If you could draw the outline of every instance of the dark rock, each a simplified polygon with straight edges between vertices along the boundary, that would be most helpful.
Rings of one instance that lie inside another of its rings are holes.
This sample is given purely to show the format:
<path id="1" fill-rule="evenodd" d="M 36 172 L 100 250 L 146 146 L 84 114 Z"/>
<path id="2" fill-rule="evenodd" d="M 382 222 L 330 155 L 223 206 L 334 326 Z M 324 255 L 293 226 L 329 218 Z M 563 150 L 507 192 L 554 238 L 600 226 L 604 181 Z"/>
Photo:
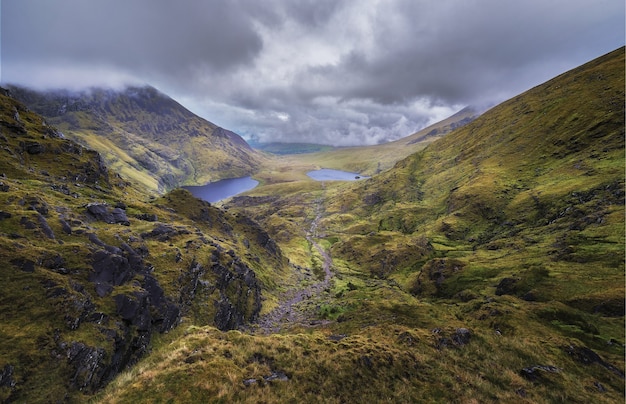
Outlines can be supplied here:
<path id="1" fill-rule="evenodd" d="M 107 283 L 116 286 L 121 285 L 130 280 L 138 270 L 142 270 L 144 268 L 135 268 L 131 266 L 128 259 L 121 255 L 111 253 L 105 250 L 98 250 L 92 256 L 92 264 L 93 272 L 89 279 L 91 281 L 95 283 Z"/>
<path id="2" fill-rule="evenodd" d="M 501 280 L 500 282 L 496 287 L 495 293 L 497 296 L 506 295 L 511 295 L 515 294 L 516 290 L 516 284 L 518 281 L 518 279 L 508 277 Z"/>
<path id="3" fill-rule="evenodd" d="M 129 227 L 130 223 L 126 214 L 125 210 L 118 207 L 117 207 L 113 209 L 111 213 L 113 218 L 114 223 L 119 223 Z"/>
<path id="4" fill-rule="evenodd" d="M 114 222 L 113 215 L 109 212 L 108 207 L 106 204 L 95 203 L 91 203 L 86 206 L 87 213 L 97 220 L 112 224 Z"/>
<path id="5" fill-rule="evenodd" d="M 167 241 L 171 238 L 176 236 L 180 234 L 179 230 L 178 230 L 172 226 L 163 224 L 157 224 L 152 231 L 146 233 L 142 233 L 141 236 L 143 238 L 154 238 L 160 241 Z M 188 234 L 190 232 L 186 231 L 184 232 Z"/>
<path id="6" fill-rule="evenodd" d="M 20 224 L 26 229 L 28 230 L 32 230 L 37 228 L 37 225 L 33 222 L 27 217 L 23 216 L 20 220 Z"/>
<path id="7" fill-rule="evenodd" d="M 158 216 L 155 214 L 141 213 L 143 214 L 139 214 L 135 215 L 135 217 L 141 220 L 150 222 L 154 222 L 158 221 Z"/>
<path id="8" fill-rule="evenodd" d="M 72 234 L 72 229 L 69 223 L 62 219 L 60 219 L 60 223 L 62 228 L 62 230 L 65 234 L 70 235 Z"/>
<path id="9" fill-rule="evenodd" d="M 33 141 L 28 141 L 24 142 L 20 142 L 20 146 L 21 150 L 27 152 L 27 153 L 32 155 L 41 154 L 45 152 L 45 146 L 37 142 Z"/>
<path id="10" fill-rule="evenodd" d="M 35 263 L 31 260 L 23 258 L 15 258 L 10 261 L 11 263 L 19 269 L 25 272 L 34 272 L 35 267 Z"/>
<path id="11" fill-rule="evenodd" d="M 9 364 L 6 364 L 0 373 L 0 387 L 8 387 L 12 389 L 16 386 L 16 382 L 13 378 L 14 368 L 15 367 Z"/>
<path id="12" fill-rule="evenodd" d="M 8 192 L 10 188 L 9 185 L 4 184 L 6 183 L 0 182 L 0 192 Z"/>
<path id="13" fill-rule="evenodd" d="M 280 371 L 275 371 L 270 374 L 271 375 L 265 376 L 263 377 L 266 382 L 279 381 L 287 381 L 290 379 L 289 378 L 284 372 Z"/>
<path id="14" fill-rule="evenodd" d="M 46 237 L 50 239 L 54 239 L 56 238 L 54 233 L 44 216 L 40 213 L 37 213 L 37 218 L 39 222 L 40 228 L 43 233 Z"/>
<path id="15" fill-rule="evenodd" d="M 230 267 L 226 267 L 219 262 L 219 258 L 215 257 L 216 261 L 212 267 L 213 272 L 217 275 L 216 286 L 220 293 L 220 299 L 215 302 L 217 307 L 216 314 L 214 319 L 216 327 L 223 331 L 236 328 L 246 323 L 255 321 L 258 317 L 261 307 L 261 288 L 254 272 L 239 260 L 235 259 L 230 262 Z"/>
<path id="16" fill-rule="evenodd" d="M 113 291 L 113 286 L 107 283 L 97 282 L 95 284 L 95 289 L 96 293 L 99 297 L 103 297 L 108 295 L 109 294 Z"/>
<path id="17" fill-rule="evenodd" d="M 61 268 L 65 266 L 65 261 L 63 257 L 59 254 L 54 252 L 47 252 L 43 254 L 40 260 L 40 265 L 48 269 L 54 270 Z"/>
<path id="18" fill-rule="evenodd" d="M 593 386 L 597 388 L 598 392 L 603 393 L 607 391 L 606 389 L 600 382 L 596 381 L 592 384 L 595 385 Z"/>
<path id="19" fill-rule="evenodd" d="M 99 203 L 91 203 L 86 206 L 87 214 L 95 220 L 111 224 L 115 224 L 117 223 L 125 225 L 130 225 L 128 218 L 124 210 L 120 208 L 114 208 L 110 210 L 107 204 Z"/>
<path id="20" fill-rule="evenodd" d="M 67 362 L 73 369 L 73 374 L 70 380 L 70 386 L 74 389 L 91 393 L 103 386 L 103 376 L 106 370 L 106 366 L 104 360 L 106 356 L 106 351 L 102 348 L 96 348 L 88 346 L 80 342 L 71 342 L 68 347 L 67 344 L 62 344 L 66 349 Z"/>
<path id="21" fill-rule="evenodd" d="M 153 316 L 153 324 L 159 332 L 165 332 L 170 330 L 177 325 L 180 319 L 180 308 L 167 299 L 158 281 L 152 276 L 146 275 L 142 284 L 143 287 L 148 294 L 150 303 L 154 309 L 152 310 Z"/>
<path id="22" fill-rule="evenodd" d="M 337 342 L 337 341 L 341 341 L 343 339 L 347 337 L 347 335 L 345 334 L 333 334 L 328 337 L 329 340 Z"/>
<path id="23" fill-rule="evenodd" d="M 253 378 L 248 378 L 250 379 L 244 379 L 243 382 L 244 386 L 248 387 L 257 383 L 257 380 Z"/>
<path id="24" fill-rule="evenodd" d="M 524 368 L 520 371 L 520 375 L 530 381 L 535 382 L 540 380 L 544 378 L 544 373 L 557 373 L 561 370 L 551 365 L 534 365 Z"/>
<path id="25" fill-rule="evenodd" d="M 12 214 L 8 212 L 0 211 L 0 220 L 2 220 L 7 219 L 12 217 Z"/>
<path id="26" fill-rule="evenodd" d="M 597 364 L 603 367 L 623 379 L 626 377 L 623 372 L 611 364 L 607 362 L 595 352 L 589 348 L 584 346 L 577 346 L 571 345 L 566 347 L 565 346 L 565 351 L 578 362 L 586 365 Z"/>
<path id="27" fill-rule="evenodd" d="M 146 293 L 135 293 L 132 297 L 126 294 L 122 294 L 115 296 L 116 312 L 122 319 L 137 327 L 138 330 L 142 331 L 146 331 L 150 329 L 152 318 L 150 312 L 149 304 Z"/>
<path id="28" fill-rule="evenodd" d="M 469 330 L 465 328 L 458 328 L 455 333 L 452 337 L 452 339 L 456 345 L 461 346 L 465 345 L 469 343 L 471 338 L 471 334 Z"/>

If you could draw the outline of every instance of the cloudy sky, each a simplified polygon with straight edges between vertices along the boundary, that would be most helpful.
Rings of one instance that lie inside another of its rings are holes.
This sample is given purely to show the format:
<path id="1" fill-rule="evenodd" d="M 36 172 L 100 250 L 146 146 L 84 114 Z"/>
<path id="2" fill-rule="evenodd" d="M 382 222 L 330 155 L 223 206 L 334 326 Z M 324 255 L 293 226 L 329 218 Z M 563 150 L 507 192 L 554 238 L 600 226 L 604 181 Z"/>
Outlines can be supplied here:
<path id="1" fill-rule="evenodd" d="M 72 88 L 149 84 L 171 96 L 196 113 L 249 139 L 321 143 L 339 145 L 374 144 L 408 135 L 469 105 L 485 106 L 502 101 L 574 67 L 624 45 L 624 0 L 201 0 L 4 0 L 1 4 L 1 82 L 41 88 Z"/>

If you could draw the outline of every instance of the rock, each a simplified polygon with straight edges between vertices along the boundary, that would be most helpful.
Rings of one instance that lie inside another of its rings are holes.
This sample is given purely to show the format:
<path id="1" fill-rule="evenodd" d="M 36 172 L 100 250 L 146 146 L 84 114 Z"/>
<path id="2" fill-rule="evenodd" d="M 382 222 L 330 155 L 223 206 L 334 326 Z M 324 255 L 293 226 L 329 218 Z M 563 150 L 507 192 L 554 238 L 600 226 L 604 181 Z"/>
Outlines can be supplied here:
<path id="1" fill-rule="evenodd" d="M 9 364 L 6 364 L 0 373 L 0 387 L 8 387 L 12 389 L 15 387 L 16 383 L 14 379 L 13 378 L 14 366 Z"/>
<path id="2" fill-rule="evenodd" d="M 62 228 L 62 230 L 65 234 L 70 235 L 72 234 L 72 229 L 69 223 L 62 219 L 60 219 L 60 223 Z"/>
<path id="3" fill-rule="evenodd" d="M 132 267 L 126 257 L 103 250 L 98 250 L 92 256 L 92 264 L 93 272 L 89 278 L 89 280 L 95 283 L 107 283 L 116 286 L 121 285 L 130 280 L 138 270 L 142 270 L 143 268 Z"/>
<path id="4" fill-rule="evenodd" d="M 113 218 L 114 223 L 118 223 L 127 226 L 131 225 L 124 209 L 117 207 L 113 209 L 111 213 Z"/>
<path id="5" fill-rule="evenodd" d="M 46 237 L 50 239 L 54 239 L 56 238 L 54 233 L 44 216 L 40 213 L 37 213 L 37 218 L 39 222 L 40 228 L 43 233 Z"/>
<path id="6" fill-rule="evenodd" d="M 8 184 L 7 186 L 4 182 L 0 182 L 0 192 L 8 192 L 10 188 Z"/>
<path id="7" fill-rule="evenodd" d="M 28 141 L 24 142 L 20 142 L 20 148 L 24 151 L 32 155 L 41 154 L 45 152 L 45 146 L 37 142 L 31 141 Z"/>
<path id="8" fill-rule="evenodd" d="M 243 382 L 244 386 L 248 387 L 257 383 L 257 380 L 253 378 L 248 378 L 250 379 L 244 379 Z"/>
<path id="9" fill-rule="evenodd" d="M 2 220 L 7 219 L 12 217 L 12 214 L 8 212 L 0 211 L 0 220 Z"/>
<path id="10" fill-rule="evenodd" d="M 66 355 L 68 364 L 73 368 L 73 374 L 70 380 L 70 386 L 74 389 L 87 392 L 92 393 L 104 385 L 103 378 L 106 368 L 104 361 L 106 354 L 104 348 L 96 348 L 88 346 L 80 342 L 71 342 L 68 347 L 66 343 L 61 345 L 66 348 Z"/>
<path id="11" fill-rule="evenodd" d="M 280 371 L 275 371 L 270 374 L 271 375 L 265 376 L 263 377 L 266 382 L 279 381 L 288 381 L 289 379 L 287 375 L 284 372 Z"/>
<path id="12" fill-rule="evenodd" d="M 452 337 L 452 339 L 456 345 L 461 346 L 468 344 L 470 342 L 471 334 L 469 330 L 465 328 L 458 328 L 455 333 Z"/>
<path id="13" fill-rule="evenodd" d="M 551 365 L 534 365 L 524 368 L 520 371 L 520 375 L 530 381 L 535 382 L 540 380 L 544 378 L 546 373 L 557 373 L 561 370 Z"/>
<path id="14" fill-rule="evenodd" d="M 137 327 L 138 330 L 142 331 L 146 331 L 150 329 L 152 318 L 150 312 L 149 304 L 146 293 L 136 292 L 131 295 L 122 294 L 115 296 L 116 312 L 122 319 Z"/>
<path id="15" fill-rule="evenodd" d="M 508 277 L 501 280 L 500 282 L 496 287 L 495 293 L 497 296 L 506 295 L 511 295 L 515 294 L 516 290 L 515 286 L 519 279 L 513 278 Z"/>
<path id="16" fill-rule="evenodd" d="M 135 215 L 136 218 L 142 220 L 150 222 L 154 222 L 158 221 L 158 216 L 155 214 L 141 213 L 143 214 L 139 214 Z"/>
<path id="17" fill-rule="evenodd" d="M 589 348 L 584 346 L 578 346 L 570 345 L 565 347 L 565 351 L 578 362 L 587 365 L 594 364 L 598 364 L 623 379 L 626 377 L 623 372 L 611 364 L 607 362 L 595 352 Z"/>
<path id="18" fill-rule="evenodd" d="M 107 204 L 99 203 L 91 203 L 86 206 L 87 214 L 95 220 L 100 221 L 111 224 L 119 223 L 127 226 L 130 225 L 128 218 L 124 210 L 120 208 L 114 208 L 110 210 Z"/>
<path id="19" fill-rule="evenodd" d="M 23 258 L 15 258 L 10 261 L 11 263 L 19 269 L 25 272 L 34 272 L 35 268 L 35 264 L 36 263 L 31 260 Z"/>
<path id="20" fill-rule="evenodd" d="M 219 256 L 215 256 L 212 271 L 217 275 L 216 286 L 220 293 L 220 299 L 215 302 L 217 309 L 214 320 L 217 328 L 223 331 L 237 328 L 247 322 L 252 322 L 257 319 L 261 308 L 261 288 L 259 283 L 256 278 L 256 274 L 242 262 L 237 259 L 232 260 L 229 268 L 220 263 Z M 214 254 L 220 254 L 217 250 Z"/>

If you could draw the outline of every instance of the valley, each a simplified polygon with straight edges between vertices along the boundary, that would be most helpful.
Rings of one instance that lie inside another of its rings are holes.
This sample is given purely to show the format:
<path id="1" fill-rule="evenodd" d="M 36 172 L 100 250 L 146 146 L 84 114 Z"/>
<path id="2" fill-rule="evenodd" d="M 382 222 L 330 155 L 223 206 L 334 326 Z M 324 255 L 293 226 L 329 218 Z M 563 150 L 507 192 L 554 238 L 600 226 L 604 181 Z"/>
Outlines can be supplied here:
<path id="1" fill-rule="evenodd" d="M 1 306 L 2 338 L 9 343 L 0 348 L 0 402 L 145 402 L 581 402 L 610 403 L 623 401 L 625 365 L 624 281 L 625 269 L 624 48 L 620 48 L 479 114 L 470 109 L 408 137 L 389 144 L 276 155 L 253 151 L 213 124 L 208 134 L 194 136 L 186 156 L 169 157 L 178 131 L 165 131 L 162 139 L 138 140 L 142 119 L 122 118 L 124 99 L 110 105 L 96 98 L 94 109 L 73 108 L 77 126 L 37 115 L 57 105 L 32 94 L 20 98 L 37 102 L 27 107 L 5 93 L 2 97 L 0 185 L 0 255 L 4 261 Z M 259 186 L 220 202 L 204 203 L 178 187 L 250 174 Z M 306 174 L 324 167 L 369 176 L 355 181 L 316 181 Z M 210 158 L 197 151 L 222 138 L 218 167 L 196 162 Z M 93 128 L 93 112 L 105 110 L 107 104 L 116 113 Z M 134 89 L 146 96 L 154 110 L 155 92 Z M 123 157 L 133 140 L 142 147 Z M 162 112 L 162 124 L 176 122 Z M 89 133 L 78 124 L 91 121 Z M 115 136 L 103 137 L 106 125 Z"/>

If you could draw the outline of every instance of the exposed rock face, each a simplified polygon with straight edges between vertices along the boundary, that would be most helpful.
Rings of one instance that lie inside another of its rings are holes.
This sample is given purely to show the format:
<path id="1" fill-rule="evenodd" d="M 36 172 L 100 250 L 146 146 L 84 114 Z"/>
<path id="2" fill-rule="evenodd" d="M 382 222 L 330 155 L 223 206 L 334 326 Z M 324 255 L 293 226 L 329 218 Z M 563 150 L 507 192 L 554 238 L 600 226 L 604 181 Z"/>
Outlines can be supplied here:
<path id="1" fill-rule="evenodd" d="M 216 302 L 217 310 L 214 321 L 217 328 L 224 330 L 234 329 L 248 322 L 252 322 L 257 319 L 261 309 L 261 288 L 254 272 L 236 257 L 232 251 L 228 251 L 233 259 L 225 265 L 216 260 L 212 266 L 212 270 L 217 276 L 216 286 L 219 292 L 219 300 Z"/>

